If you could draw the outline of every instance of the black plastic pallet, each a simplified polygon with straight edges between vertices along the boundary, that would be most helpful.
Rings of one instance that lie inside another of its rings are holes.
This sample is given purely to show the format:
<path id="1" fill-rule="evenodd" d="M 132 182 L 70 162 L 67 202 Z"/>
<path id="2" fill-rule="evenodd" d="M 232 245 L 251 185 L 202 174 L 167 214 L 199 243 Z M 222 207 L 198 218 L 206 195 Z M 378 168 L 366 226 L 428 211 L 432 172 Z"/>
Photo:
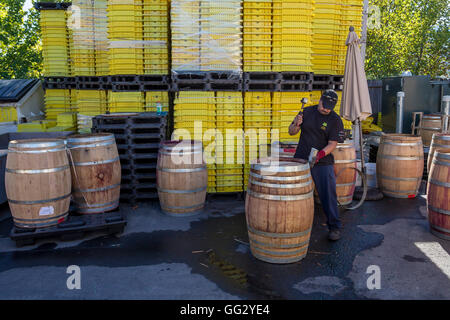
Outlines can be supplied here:
<path id="1" fill-rule="evenodd" d="M 293 81 L 294 82 L 311 83 L 312 84 L 314 79 L 313 78 L 313 73 L 311 72 L 281 72 L 280 74 L 282 83 L 283 82 L 287 81 L 289 82 Z"/>
<path id="2" fill-rule="evenodd" d="M 69 2 L 64 3 L 44 2 L 38 2 L 36 3 L 35 4 L 35 9 L 39 11 L 42 10 L 65 10 L 73 4 Z"/>
<path id="3" fill-rule="evenodd" d="M 88 233 L 99 231 L 107 232 L 109 234 L 118 234 L 122 233 L 127 223 L 126 217 L 118 210 L 115 211 L 101 214 L 83 215 L 70 215 L 67 220 L 57 225 L 51 227 L 36 229 L 27 229 L 19 228 L 14 226 L 10 233 L 10 238 L 15 241 L 17 246 L 32 245 L 37 239 L 56 238 L 63 241 L 68 241 L 82 238 Z"/>
<path id="4" fill-rule="evenodd" d="M 205 81 L 203 82 L 212 81 L 222 80 L 237 81 L 243 81 L 243 74 L 239 72 L 221 71 L 210 71 L 206 72 L 196 71 L 183 71 L 181 72 L 172 72 L 172 80 L 174 83 L 194 81 Z"/>
<path id="5" fill-rule="evenodd" d="M 280 91 L 285 92 L 309 92 L 313 90 L 313 84 L 311 83 L 300 83 L 292 81 L 288 81 L 290 82 L 282 82 L 280 86 Z"/>
<path id="6" fill-rule="evenodd" d="M 45 77 L 43 83 L 44 90 L 45 89 L 76 89 L 77 87 L 77 83 L 75 78 L 73 77 Z"/>
<path id="7" fill-rule="evenodd" d="M 214 80 L 210 81 L 196 80 L 191 81 L 180 81 L 172 83 L 171 90 L 175 92 L 184 91 L 243 91 L 243 82 L 240 80 Z"/>
<path id="8" fill-rule="evenodd" d="M 281 80 L 281 73 L 279 72 L 245 72 L 243 76 L 245 82 L 249 82 L 253 83 L 260 82 L 267 83 L 265 82 L 272 83 L 279 83 Z"/>
<path id="9" fill-rule="evenodd" d="M 247 92 L 259 92 L 257 91 L 266 92 L 277 92 L 281 91 L 281 86 L 279 82 L 265 81 L 258 81 L 256 82 L 246 82 L 244 85 L 244 91 Z"/>

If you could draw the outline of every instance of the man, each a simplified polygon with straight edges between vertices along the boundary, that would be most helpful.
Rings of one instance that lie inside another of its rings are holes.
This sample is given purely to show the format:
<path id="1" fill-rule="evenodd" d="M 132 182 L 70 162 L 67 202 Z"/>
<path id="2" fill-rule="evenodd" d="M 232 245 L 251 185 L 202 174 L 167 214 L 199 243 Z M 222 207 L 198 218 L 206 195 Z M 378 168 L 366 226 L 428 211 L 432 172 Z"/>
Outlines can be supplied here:
<path id="1" fill-rule="evenodd" d="M 303 113 L 299 113 L 289 127 L 289 135 L 295 135 L 302 130 L 297 149 L 294 157 L 306 160 L 308 161 L 312 148 L 320 150 L 317 154 L 316 163 L 311 172 L 323 209 L 327 218 L 327 223 L 329 230 L 328 238 L 333 241 L 339 240 L 341 236 L 340 232 L 341 224 L 338 210 L 336 190 L 336 179 L 333 166 L 334 160 L 332 153 L 335 149 L 338 143 L 343 141 L 344 132 L 342 119 L 333 110 L 338 100 L 337 93 L 333 90 L 325 90 L 318 105 L 305 108 Z"/>

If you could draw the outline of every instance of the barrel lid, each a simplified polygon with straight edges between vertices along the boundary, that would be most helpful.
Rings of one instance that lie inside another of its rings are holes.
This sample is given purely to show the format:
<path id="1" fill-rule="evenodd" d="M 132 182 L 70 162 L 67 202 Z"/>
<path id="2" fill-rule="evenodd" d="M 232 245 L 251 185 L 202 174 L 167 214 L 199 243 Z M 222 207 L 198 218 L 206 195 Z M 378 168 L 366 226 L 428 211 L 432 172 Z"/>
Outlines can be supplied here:
<path id="1" fill-rule="evenodd" d="M 98 133 L 94 134 L 77 134 L 67 137 L 67 142 L 68 144 L 79 143 L 83 143 L 88 142 L 86 143 L 95 142 L 100 142 L 107 141 L 113 139 L 114 139 L 114 135 L 109 133 Z"/>
<path id="2" fill-rule="evenodd" d="M 309 169 L 309 164 L 300 162 L 286 160 L 274 161 L 269 160 L 265 160 L 258 163 L 252 164 L 251 167 L 254 170 L 265 172 L 275 173 L 286 172 L 293 172 L 304 171 Z"/>
<path id="3" fill-rule="evenodd" d="M 395 133 L 391 134 L 383 133 L 382 136 L 383 139 L 394 140 L 403 141 L 407 140 L 408 141 L 414 141 L 412 142 L 420 141 L 421 143 L 422 139 L 420 136 L 409 134 L 401 134 Z"/>
<path id="4" fill-rule="evenodd" d="M 43 148 L 50 148 L 64 146 L 65 144 L 65 140 L 61 139 L 27 139 L 23 140 L 13 140 L 9 142 L 9 149 L 12 148 L 30 149 Z"/>

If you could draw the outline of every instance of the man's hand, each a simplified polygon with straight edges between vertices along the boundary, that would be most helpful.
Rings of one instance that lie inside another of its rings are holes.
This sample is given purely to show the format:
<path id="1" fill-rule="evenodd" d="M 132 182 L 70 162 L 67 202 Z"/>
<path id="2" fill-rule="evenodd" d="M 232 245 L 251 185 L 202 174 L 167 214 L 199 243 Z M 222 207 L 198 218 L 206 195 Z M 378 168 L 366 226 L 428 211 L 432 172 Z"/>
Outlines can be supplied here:
<path id="1" fill-rule="evenodd" d="M 323 150 L 322 150 L 318 152 L 316 158 L 316 163 L 315 161 L 316 165 L 320 160 L 326 156 L 326 152 Z"/>
<path id="2" fill-rule="evenodd" d="M 294 122 L 295 126 L 300 127 L 303 122 L 303 115 L 301 114 L 299 114 L 295 117 Z"/>

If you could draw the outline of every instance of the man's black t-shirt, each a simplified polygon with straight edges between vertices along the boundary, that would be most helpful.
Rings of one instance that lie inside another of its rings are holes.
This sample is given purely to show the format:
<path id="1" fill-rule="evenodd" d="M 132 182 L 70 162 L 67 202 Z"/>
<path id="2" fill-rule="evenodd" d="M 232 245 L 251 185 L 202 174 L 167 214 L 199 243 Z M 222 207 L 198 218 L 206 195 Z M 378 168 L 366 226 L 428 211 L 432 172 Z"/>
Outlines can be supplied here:
<path id="1" fill-rule="evenodd" d="M 310 154 L 313 147 L 319 151 L 323 149 L 328 145 L 329 141 L 336 141 L 339 143 L 343 142 L 344 132 L 343 123 L 339 115 L 332 111 L 327 115 L 321 114 L 318 110 L 318 105 L 304 108 L 303 115 L 303 121 L 301 127 L 301 134 L 296 152 L 294 157 L 297 158 L 308 160 Z M 321 159 L 317 165 L 334 165 L 334 158 L 332 154 L 329 155 Z"/>

